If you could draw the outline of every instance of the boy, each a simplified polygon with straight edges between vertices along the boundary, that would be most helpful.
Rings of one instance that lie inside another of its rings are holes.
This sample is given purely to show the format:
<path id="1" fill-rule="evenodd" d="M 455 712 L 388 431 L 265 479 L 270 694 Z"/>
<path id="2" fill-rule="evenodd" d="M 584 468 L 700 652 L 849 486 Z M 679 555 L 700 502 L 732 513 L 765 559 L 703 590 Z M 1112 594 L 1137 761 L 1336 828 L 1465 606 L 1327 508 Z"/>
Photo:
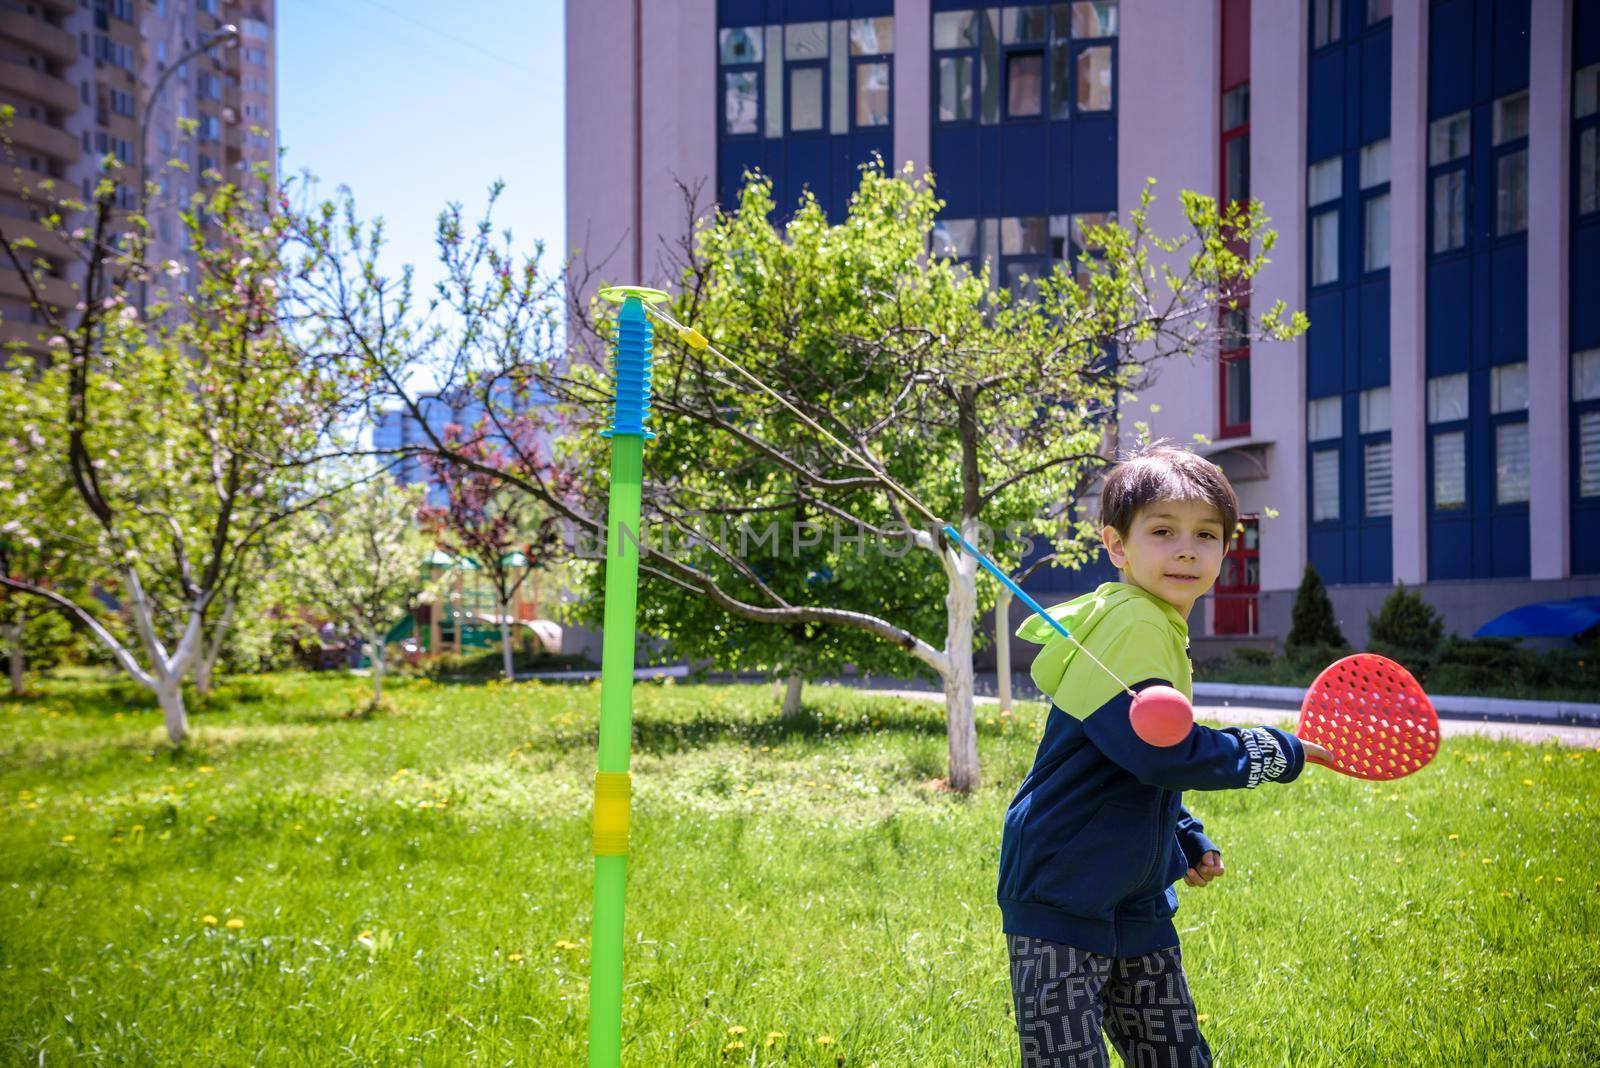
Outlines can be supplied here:
<path id="1" fill-rule="evenodd" d="M 1219 850 L 1180 802 L 1183 789 L 1248 788 L 1296 779 L 1310 754 L 1326 757 L 1326 751 L 1273 727 L 1209 729 L 1197 724 L 1176 746 L 1156 747 L 1137 737 L 1129 723 L 1130 697 L 1110 675 L 1036 616 L 1016 631 L 1020 638 L 1045 645 L 1032 664 L 1032 679 L 1054 700 L 1034 764 L 1005 814 L 997 898 L 1006 935 L 1023 1068 L 1099 1068 L 1108 1064 L 1102 1027 L 1128 1066 L 1208 1068 L 1212 1060 L 1190 997 L 1172 917 L 1177 907 L 1176 878 L 1200 888 L 1224 873 Z M 1134 690 L 1165 683 L 1192 697 L 1186 618 L 1192 606 L 1215 582 L 1237 517 L 1237 497 L 1220 468 L 1190 452 L 1158 442 L 1113 468 L 1101 496 L 1102 540 L 1122 579 L 1050 610 L 1079 641 Z"/>

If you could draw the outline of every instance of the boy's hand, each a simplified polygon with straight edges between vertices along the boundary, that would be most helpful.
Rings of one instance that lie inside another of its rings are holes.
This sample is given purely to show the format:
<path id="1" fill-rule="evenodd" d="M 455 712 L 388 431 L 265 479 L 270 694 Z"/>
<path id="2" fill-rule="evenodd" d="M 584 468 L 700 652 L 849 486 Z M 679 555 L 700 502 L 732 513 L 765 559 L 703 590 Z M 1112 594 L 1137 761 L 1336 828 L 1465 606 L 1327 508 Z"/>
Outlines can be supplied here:
<path id="1" fill-rule="evenodd" d="M 1189 868 L 1185 876 L 1185 880 L 1188 885 L 1198 887 L 1205 887 L 1212 879 L 1220 877 L 1224 874 L 1224 867 L 1219 853 L 1215 851 L 1208 851 L 1203 854 L 1199 865 Z"/>
<path id="2" fill-rule="evenodd" d="M 1308 763 L 1317 763 L 1332 768 L 1336 762 L 1332 753 L 1318 744 L 1301 739 L 1301 743 L 1304 749 Z"/>

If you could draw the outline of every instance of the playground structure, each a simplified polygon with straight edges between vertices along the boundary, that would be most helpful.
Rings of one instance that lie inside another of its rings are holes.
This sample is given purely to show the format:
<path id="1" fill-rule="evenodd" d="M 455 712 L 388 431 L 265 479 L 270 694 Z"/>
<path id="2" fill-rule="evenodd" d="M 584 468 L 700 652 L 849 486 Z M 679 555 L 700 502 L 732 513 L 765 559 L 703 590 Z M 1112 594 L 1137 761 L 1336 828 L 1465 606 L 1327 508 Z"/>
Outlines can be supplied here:
<path id="1" fill-rule="evenodd" d="M 407 650 L 424 654 L 451 653 L 455 655 L 499 647 L 501 619 L 495 591 L 476 562 L 435 549 L 424 564 L 424 585 L 442 590 L 435 602 L 418 606 L 399 620 L 386 635 L 386 643 L 411 643 Z M 507 620 L 512 629 L 514 645 L 532 639 L 544 652 L 561 653 L 564 628 L 550 620 L 538 618 L 545 592 L 537 570 L 522 583 L 508 607 Z M 511 566 L 529 567 L 521 554 L 513 554 Z"/>

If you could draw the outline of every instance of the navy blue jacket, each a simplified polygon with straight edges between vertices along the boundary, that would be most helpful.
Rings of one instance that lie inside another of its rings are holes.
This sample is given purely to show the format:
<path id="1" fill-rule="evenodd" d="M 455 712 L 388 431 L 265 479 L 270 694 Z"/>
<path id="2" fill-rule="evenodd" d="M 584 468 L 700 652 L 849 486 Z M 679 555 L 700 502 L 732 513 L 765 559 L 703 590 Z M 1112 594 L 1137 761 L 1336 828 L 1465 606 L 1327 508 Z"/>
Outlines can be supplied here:
<path id="1" fill-rule="evenodd" d="M 1295 736 L 1273 727 L 1212 729 L 1196 724 L 1184 741 L 1173 747 L 1152 747 L 1133 732 L 1128 713 L 1132 698 L 1122 691 L 1081 720 L 1052 705 L 1034 764 L 1008 808 L 1004 821 L 997 897 L 1005 932 L 1052 940 L 1108 956 L 1138 956 L 1180 943 L 1172 919 L 1179 903 L 1172 885 L 1214 845 L 1182 804 L 1182 791 L 1252 788 L 1265 781 L 1292 782 L 1304 768 L 1304 749 Z M 1134 684 L 1133 689 L 1171 682 L 1153 677 Z"/>

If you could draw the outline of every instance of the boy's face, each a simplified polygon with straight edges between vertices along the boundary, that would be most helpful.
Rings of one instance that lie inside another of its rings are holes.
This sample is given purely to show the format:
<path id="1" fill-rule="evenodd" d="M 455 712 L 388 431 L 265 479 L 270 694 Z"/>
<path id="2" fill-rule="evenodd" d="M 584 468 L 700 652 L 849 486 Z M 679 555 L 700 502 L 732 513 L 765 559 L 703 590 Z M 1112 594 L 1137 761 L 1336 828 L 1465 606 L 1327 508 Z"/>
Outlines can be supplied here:
<path id="1" fill-rule="evenodd" d="M 1136 512 L 1125 538 L 1109 524 L 1101 532 L 1111 563 L 1121 571 L 1127 581 L 1164 600 L 1186 616 L 1196 600 L 1212 587 L 1219 574 L 1226 544 L 1221 513 L 1215 506 L 1205 501 L 1175 500 L 1154 502 Z"/>

